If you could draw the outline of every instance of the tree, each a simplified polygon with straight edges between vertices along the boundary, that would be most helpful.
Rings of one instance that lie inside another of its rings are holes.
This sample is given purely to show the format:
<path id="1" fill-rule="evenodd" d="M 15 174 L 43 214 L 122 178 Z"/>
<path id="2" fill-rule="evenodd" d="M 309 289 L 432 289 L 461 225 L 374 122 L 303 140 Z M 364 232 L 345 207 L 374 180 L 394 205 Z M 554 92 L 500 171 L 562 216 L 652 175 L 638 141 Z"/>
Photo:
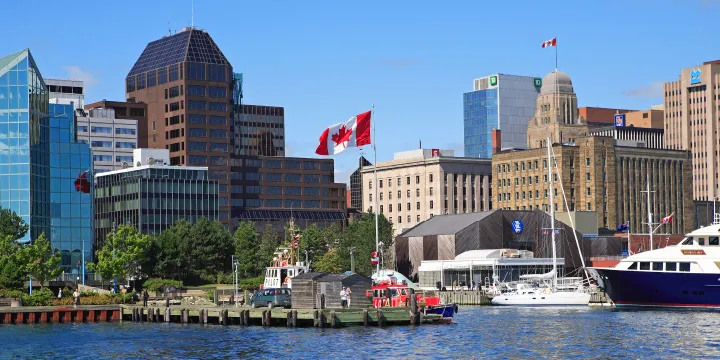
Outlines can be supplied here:
<path id="1" fill-rule="evenodd" d="M 142 264 L 146 259 L 147 253 L 151 246 L 152 241 L 149 235 L 140 234 L 137 228 L 130 225 L 120 225 L 115 231 L 108 234 L 107 239 L 103 247 L 97 251 L 97 262 L 88 264 L 88 268 L 100 274 L 103 279 L 110 279 L 116 276 L 121 280 L 125 280 L 129 279 L 131 275 L 135 275 L 139 264 Z"/>
<path id="2" fill-rule="evenodd" d="M 187 220 L 181 219 L 171 227 L 154 237 L 152 246 L 149 252 L 147 265 L 143 268 L 152 269 L 153 275 L 166 279 L 181 278 L 180 267 L 188 264 L 188 254 L 186 251 L 190 247 L 185 245 L 189 242 L 188 237 L 192 226 Z"/>
<path id="3" fill-rule="evenodd" d="M 282 241 L 278 233 L 273 230 L 271 224 L 267 224 L 263 233 L 260 239 L 260 244 L 258 260 L 259 260 L 259 269 L 261 273 L 260 275 L 264 276 L 264 269 L 271 264 L 272 260 L 275 256 L 274 254 L 282 243 Z"/>
<path id="4" fill-rule="evenodd" d="M 7 235 L 3 236 L 0 236 L 0 289 L 22 290 L 26 274 L 23 270 L 24 265 L 23 258 L 23 247 L 15 240 L 17 240 L 14 235 Z"/>
<path id="5" fill-rule="evenodd" d="M 235 256 L 238 261 L 238 274 L 245 277 L 253 277 L 257 276 L 261 273 L 261 269 L 259 261 L 259 255 L 260 245 L 258 241 L 258 235 L 253 222 L 241 222 L 233 235 L 233 239 L 235 244 Z"/>
<path id="6" fill-rule="evenodd" d="M 354 248 L 355 267 L 357 273 L 368 276 L 375 272 L 375 267 L 370 262 L 371 252 L 375 251 L 375 217 L 374 213 L 367 212 L 362 214 L 360 218 L 350 222 L 347 228 L 340 237 L 340 243 L 338 249 L 338 253 L 345 269 L 350 269 L 350 247 Z M 390 266 L 390 256 L 393 239 L 393 232 L 392 225 L 384 215 L 378 216 L 379 234 L 379 241 L 383 243 L 382 250 L 385 255 L 385 266 Z"/>
<path id="7" fill-rule="evenodd" d="M 223 224 L 218 221 L 211 222 L 204 217 L 195 222 L 190 231 L 188 242 L 184 243 L 188 250 L 187 254 L 189 254 L 187 270 L 196 277 L 192 280 L 216 281 L 218 274 L 230 271 L 231 256 L 235 253 L 235 247 L 231 236 Z"/>
<path id="8" fill-rule="evenodd" d="M 308 250 L 308 257 L 310 261 L 315 262 L 321 258 L 327 251 L 327 246 L 326 233 L 314 224 L 312 224 L 301 232 L 300 245 L 301 258 L 304 258 L 304 251 Z"/>
<path id="9" fill-rule="evenodd" d="M 61 257 L 53 252 L 49 239 L 42 233 L 38 239 L 24 249 L 26 262 L 25 271 L 35 280 L 39 281 L 42 287 L 44 283 L 59 276 L 62 272 L 60 265 Z"/>
<path id="10" fill-rule="evenodd" d="M 0 208 L 0 236 L 11 236 L 13 240 L 17 240 L 25 236 L 25 235 L 29 229 L 29 227 L 20 216 L 19 216 L 13 211 L 9 209 Z"/>
<path id="11" fill-rule="evenodd" d="M 343 268 L 341 259 L 337 252 L 334 251 L 330 251 L 319 257 L 318 261 L 313 264 L 313 270 L 317 272 L 338 273 L 342 272 Z"/>

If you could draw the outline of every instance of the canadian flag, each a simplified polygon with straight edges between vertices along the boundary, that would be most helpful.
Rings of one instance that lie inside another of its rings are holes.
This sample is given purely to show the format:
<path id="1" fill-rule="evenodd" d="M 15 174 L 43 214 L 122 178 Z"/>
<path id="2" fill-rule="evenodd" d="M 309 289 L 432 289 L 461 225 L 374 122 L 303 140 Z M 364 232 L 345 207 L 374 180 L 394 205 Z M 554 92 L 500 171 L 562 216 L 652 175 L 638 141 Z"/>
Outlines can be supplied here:
<path id="1" fill-rule="evenodd" d="M 365 145 L 371 144 L 371 135 L 370 131 L 371 117 L 371 111 L 367 111 L 351 118 L 344 123 L 335 124 L 324 130 L 319 139 L 320 143 L 316 150 L 316 154 L 321 155 L 330 155 L 337 154 L 349 147 L 359 147 Z"/>
<path id="2" fill-rule="evenodd" d="M 672 215 L 662 218 L 660 224 L 666 224 L 671 223 L 673 219 L 673 215 Z"/>
<path id="3" fill-rule="evenodd" d="M 556 46 L 556 38 L 552 38 L 554 39 L 548 40 L 542 43 L 542 48 L 550 47 L 553 46 L 553 47 Z"/>

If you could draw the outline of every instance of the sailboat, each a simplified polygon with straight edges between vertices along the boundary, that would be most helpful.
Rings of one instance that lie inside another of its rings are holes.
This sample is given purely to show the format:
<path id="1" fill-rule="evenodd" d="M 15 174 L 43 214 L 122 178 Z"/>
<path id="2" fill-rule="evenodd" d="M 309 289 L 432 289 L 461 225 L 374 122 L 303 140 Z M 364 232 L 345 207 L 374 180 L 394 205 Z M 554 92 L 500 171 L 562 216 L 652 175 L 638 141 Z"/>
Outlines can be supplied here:
<path id="1" fill-rule="evenodd" d="M 558 285 L 557 258 L 555 220 L 554 195 L 552 190 L 552 170 L 554 162 L 552 158 L 551 149 L 552 143 L 549 137 L 547 139 L 548 161 L 548 176 L 550 187 L 550 204 L 551 226 L 550 230 L 551 238 L 553 262 L 553 268 L 549 273 L 534 275 L 524 275 L 520 278 L 528 282 L 520 282 L 517 286 L 514 291 L 497 295 L 491 301 L 492 305 L 515 306 L 588 306 L 590 301 L 591 295 L 583 290 L 581 285 L 573 291 L 563 291 Z M 548 287 L 540 287 L 528 280 L 551 281 Z"/>

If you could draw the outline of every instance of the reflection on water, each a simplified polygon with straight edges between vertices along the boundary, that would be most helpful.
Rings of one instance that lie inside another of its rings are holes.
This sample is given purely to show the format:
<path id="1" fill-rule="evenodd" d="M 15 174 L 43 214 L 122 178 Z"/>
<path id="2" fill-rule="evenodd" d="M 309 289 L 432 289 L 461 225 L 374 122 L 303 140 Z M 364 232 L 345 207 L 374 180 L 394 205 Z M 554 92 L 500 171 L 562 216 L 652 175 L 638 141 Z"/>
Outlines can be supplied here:
<path id="1" fill-rule="evenodd" d="M 411 327 L 324 329 L 294 329 L 229 326 L 231 327 L 169 324 L 109 324 L 0 326 L 0 358 L 103 359 L 108 358 L 139 359 L 156 358 L 294 358 L 476 358 L 720 358 L 720 312 L 647 310 L 641 311 L 606 308 L 530 309 L 479 307 L 460 309 L 454 324 Z"/>

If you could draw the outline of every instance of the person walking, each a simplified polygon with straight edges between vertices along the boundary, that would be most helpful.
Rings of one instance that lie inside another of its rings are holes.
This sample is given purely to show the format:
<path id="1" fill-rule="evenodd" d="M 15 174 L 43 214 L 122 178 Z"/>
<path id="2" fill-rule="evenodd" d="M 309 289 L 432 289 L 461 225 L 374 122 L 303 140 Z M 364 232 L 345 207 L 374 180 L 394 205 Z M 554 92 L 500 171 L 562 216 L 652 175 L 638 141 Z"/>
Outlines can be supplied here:
<path id="1" fill-rule="evenodd" d="M 340 293 L 341 303 L 342 308 L 345 308 L 347 303 L 347 294 L 345 288 L 343 287 Z"/>
<path id="2" fill-rule="evenodd" d="M 143 307 L 147 307 L 148 305 L 148 301 L 149 295 L 147 291 L 147 289 L 145 289 L 143 293 Z"/>
<path id="3" fill-rule="evenodd" d="M 73 300 L 74 306 L 76 309 L 77 305 L 80 305 L 80 294 L 78 289 L 75 289 L 74 293 L 73 294 Z"/>
<path id="4" fill-rule="evenodd" d="M 57 298 L 60 299 L 64 296 L 63 295 L 62 288 L 60 288 L 58 292 Z"/>
<path id="5" fill-rule="evenodd" d="M 349 287 L 347 287 L 346 290 L 346 302 L 347 308 L 350 308 L 351 302 L 351 291 Z"/>

